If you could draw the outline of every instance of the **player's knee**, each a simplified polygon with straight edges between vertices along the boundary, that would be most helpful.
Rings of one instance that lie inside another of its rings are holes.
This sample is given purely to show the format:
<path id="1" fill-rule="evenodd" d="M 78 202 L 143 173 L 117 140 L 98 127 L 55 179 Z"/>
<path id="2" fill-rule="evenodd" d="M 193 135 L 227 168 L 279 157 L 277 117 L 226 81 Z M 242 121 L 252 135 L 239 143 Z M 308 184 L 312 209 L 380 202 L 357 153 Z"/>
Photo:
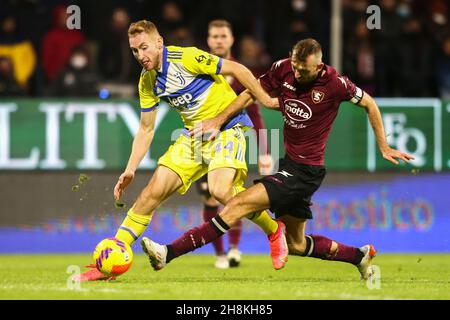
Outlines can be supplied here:
<path id="1" fill-rule="evenodd" d="M 210 196 L 211 197 L 206 197 L 203 199 L 203 203 L 208 206 L 212 207 L 214 206 L 218 206 L 220 204 L 214 197 Z"/>
<path id="2" fill-rule="evenodd" d="M 142 201 L 148 205 L 154 207 L 158 206 L 161 201 L 162 195 L 159 195 L 157 191 L 152 188 L 148 186 L 141 192 L 141 194 L 138 200 Z"/>
<path id="3" fill-rule="evenodd" d="M 243 210 L 244 206 L 244 201 L 240 198 L 242 197 L 235 196 L 237 197 L 232 198 L 226 205 L 223 211 L 223 214 L 227 216 L 227 220 L 233 222 L 233 224 L 245 216 L 245 211 Z"/>
<path id="4" fill-rule="evenodd" d="M 224 204 L 226 203 L 228 199 L 229 191 L 227 188 L 223 188 L 223 187 L 218 186 L 216 187 L 210 187 L 209 191 L 210 191 L 211 196 L 221 203 Z"/>

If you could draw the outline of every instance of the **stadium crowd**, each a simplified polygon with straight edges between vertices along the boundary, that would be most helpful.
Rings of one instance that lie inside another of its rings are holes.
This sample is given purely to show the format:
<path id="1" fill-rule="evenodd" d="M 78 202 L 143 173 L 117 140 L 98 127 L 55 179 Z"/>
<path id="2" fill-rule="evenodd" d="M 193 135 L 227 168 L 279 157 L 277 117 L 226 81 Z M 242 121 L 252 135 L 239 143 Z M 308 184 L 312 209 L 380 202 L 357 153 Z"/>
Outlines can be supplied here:
<path id="1" fill-rule="evenodd" d="M 0 9 L 0 97 L 13 96 L 33 97 L 48 96 L 67 96 L 80 97 L 103 96 L 134 97 L 137 93 L 135 89 L 140 70 L 129 49 L 127 30 L 130 22 L 142 19 L 151 20 L 157 25 L 167 45 L 194 46 L 207 50 L 205 41 L 208 21 L 219 18 L 227 19 L 232 23 L 237 43 L 234 55 L 258 76 L 264 72 L 272 62 L 287 56 L 293 43 L 306 37 L 314 37 L 323 45 L 325 62 L 329 63 L 331 4 L 330 0 L 281 0 L 277 1 L 203 0 L 188 1 L 138 0 L 121 1 L 117 0 L 3 0 Z M 343 73 L 347 75 L 364 90 L 375 96 L 392 97 L 422 97 L 437 96 L 450 99 L 450 0 L 341 0 L 343 17 Z M 66 25 L 68 15 L 66 11 L 67 5 L 78 5 L 81 9 L 81 30 L 69 30 Z M 366 12 L 367 6 L 377 4 L 381 9 L 381 29 L 369 30 L 365 24 L 369 16 Z"/>

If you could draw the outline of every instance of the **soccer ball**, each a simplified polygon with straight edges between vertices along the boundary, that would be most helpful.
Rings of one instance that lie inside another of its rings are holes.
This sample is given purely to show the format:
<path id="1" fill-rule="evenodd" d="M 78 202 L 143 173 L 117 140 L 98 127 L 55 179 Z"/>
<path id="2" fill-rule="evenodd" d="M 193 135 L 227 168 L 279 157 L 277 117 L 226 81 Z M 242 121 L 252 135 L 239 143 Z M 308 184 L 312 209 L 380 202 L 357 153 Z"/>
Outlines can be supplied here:
<path id="1" fill-rule="evenodd" d="M 107 276 L 116 276 L 120 275 L 124 273 L 130 268 L 133 261 L 133 253 L 131 247 L 126 243 L 115 238 L 107 238 L 98 243 L 95 249 L 93 255 L 94 262 L 98 270 Z"/>

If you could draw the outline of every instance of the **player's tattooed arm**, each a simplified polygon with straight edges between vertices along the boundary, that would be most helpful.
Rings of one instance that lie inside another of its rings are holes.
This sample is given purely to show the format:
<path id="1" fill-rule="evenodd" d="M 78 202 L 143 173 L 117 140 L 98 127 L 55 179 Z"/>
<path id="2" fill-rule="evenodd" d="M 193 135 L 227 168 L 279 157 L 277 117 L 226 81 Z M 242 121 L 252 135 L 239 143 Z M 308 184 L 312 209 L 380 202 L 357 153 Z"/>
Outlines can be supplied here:
<path id="1" fill-rule="evenodd" d="M 134 178 L 135 172 L 139 164 L 142 160 L 149 149 L 154 136 L 155 123 L 156 121 L 157 107 L 151 111 L 147 112 L 141 112 L 140 125 L 137 133 L 134 138 L 131 152 L 128 163 L 126 168 L 119 178 L 114 189 L 114 197 L 117 201 L 121 197 L 124 189 L 131 183 Z"/>
<path id="2" fill-rule="evenodd" d="M 378 145 L 384 159 L 385 159 L 396 165 L 399 164 L 398 159 L 408 162 L 415 158 L 410 155 L 397 150 L 390 147 L 387 141 L 385 132 L 380 111 L 374 99 L 367 93 L 363 92 L 362 98 L 357 104 L 358 106 L 363 107 L 366 111 Z"/>

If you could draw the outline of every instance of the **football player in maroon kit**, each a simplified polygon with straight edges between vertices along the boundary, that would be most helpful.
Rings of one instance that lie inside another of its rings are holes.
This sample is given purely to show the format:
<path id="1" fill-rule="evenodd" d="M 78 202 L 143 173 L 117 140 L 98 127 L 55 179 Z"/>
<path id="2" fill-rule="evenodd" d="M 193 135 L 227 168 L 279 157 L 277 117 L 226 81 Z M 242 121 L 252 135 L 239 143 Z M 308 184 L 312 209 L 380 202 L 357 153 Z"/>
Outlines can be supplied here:
<path id="1" fill-rule="evenodd" d="M 211 53 L 225 59 L 236 61 L 230 52 L 234 42 L 233 32 L 231 24 L 227 20 L 217 19 L 209 22 L 207 43 Z M 215 267 L 221 269 L 225 269 L 229 267 L 236 267 L 240 264 L 241 258 L 241 253 L 238 248 L 242 232 L 242 222 L 240 219 L 228 232 L 229 249 L 227 253 L 224 248 L 223 237 L 216 239 L 213 244 L 216 255 Z M 269 174 L 272 169 L 272 159 L 268 151 L 266 135 L 262 134 L 260 129 L 264 129 L 264 123 L 259 108 L 259 104 L 253 103 L 246 108 L 253 125 L 260 150 L 260 154 L 258 160 L 258 165 L 260 174 L 265 175 Z M 203 207 L 203 216 L 205 222 L 215 217 L 218 213 L 220 203 L 210 194 L 206 175 L 196 181 L 197 190 L 202 197 Z M 230 76 L 225 76 L 226 79 L 236 93 L 239 94 L 245 90 L 245 87 L 240 84 L 236 79 Z M 261 75 L 254 74 L 257 77 Z"/>
<path id="2" fill-rule="evenodd" d="M 376 138 L 381 153 L 386 160 L 398 165 L 398 158 L 408 163 L 413 157 L 390 147 L 387 142 L 380 112 L 373 98 L 359 88 L 346 77 L 341 75 L 332 67 L 322 62 L 322 52 L 320 44 L 315 39 L 306 39 L 298 42 L 293 48 L 291 57 L 274 63 L 269 71 L 260 78 L 260 82 L 264 89 L 273 97 L 277 96 L 279 101 L 279 109 L 284 119 L 284 128 L 283 132 L 286 157 L 280 160 L 278 172 L 255 181 L 255 185 L 231 199 L 220 214 L 196 228 L 190 230 L 169 245 L 161 245 L 154 242 L 151 262 L 154 269 L 159 270 L 174 258 L 191 251 L 221 236 L 240 219 L 248 214 L 270 208 L 286 227 L 286 237 L 289 251 L 284 259 L 280 252 L 271 252 L 272 260 L 276 257 L 286 263 L 288 254 L 351 263 L 357 267 L 363 279 L 368 279 L 373 273 L 371 261 L 376 252 L 373 246 L 369 244 L 359 248 L 346 245 L 320 235 L 305 235 L 306 220 L 313 218 L 310 208 L 312 195 L 320 186 L 326 173 L 324 165 L 324 153 L 327 139 L 341 101 L 349 101 L 365 109 Z M 245 90 L 225 111 L 215 118 L 205 121 L 191 132 L 196 135 L 215 130 L 230 116 L 250 103 L 254 98 Z"/>

